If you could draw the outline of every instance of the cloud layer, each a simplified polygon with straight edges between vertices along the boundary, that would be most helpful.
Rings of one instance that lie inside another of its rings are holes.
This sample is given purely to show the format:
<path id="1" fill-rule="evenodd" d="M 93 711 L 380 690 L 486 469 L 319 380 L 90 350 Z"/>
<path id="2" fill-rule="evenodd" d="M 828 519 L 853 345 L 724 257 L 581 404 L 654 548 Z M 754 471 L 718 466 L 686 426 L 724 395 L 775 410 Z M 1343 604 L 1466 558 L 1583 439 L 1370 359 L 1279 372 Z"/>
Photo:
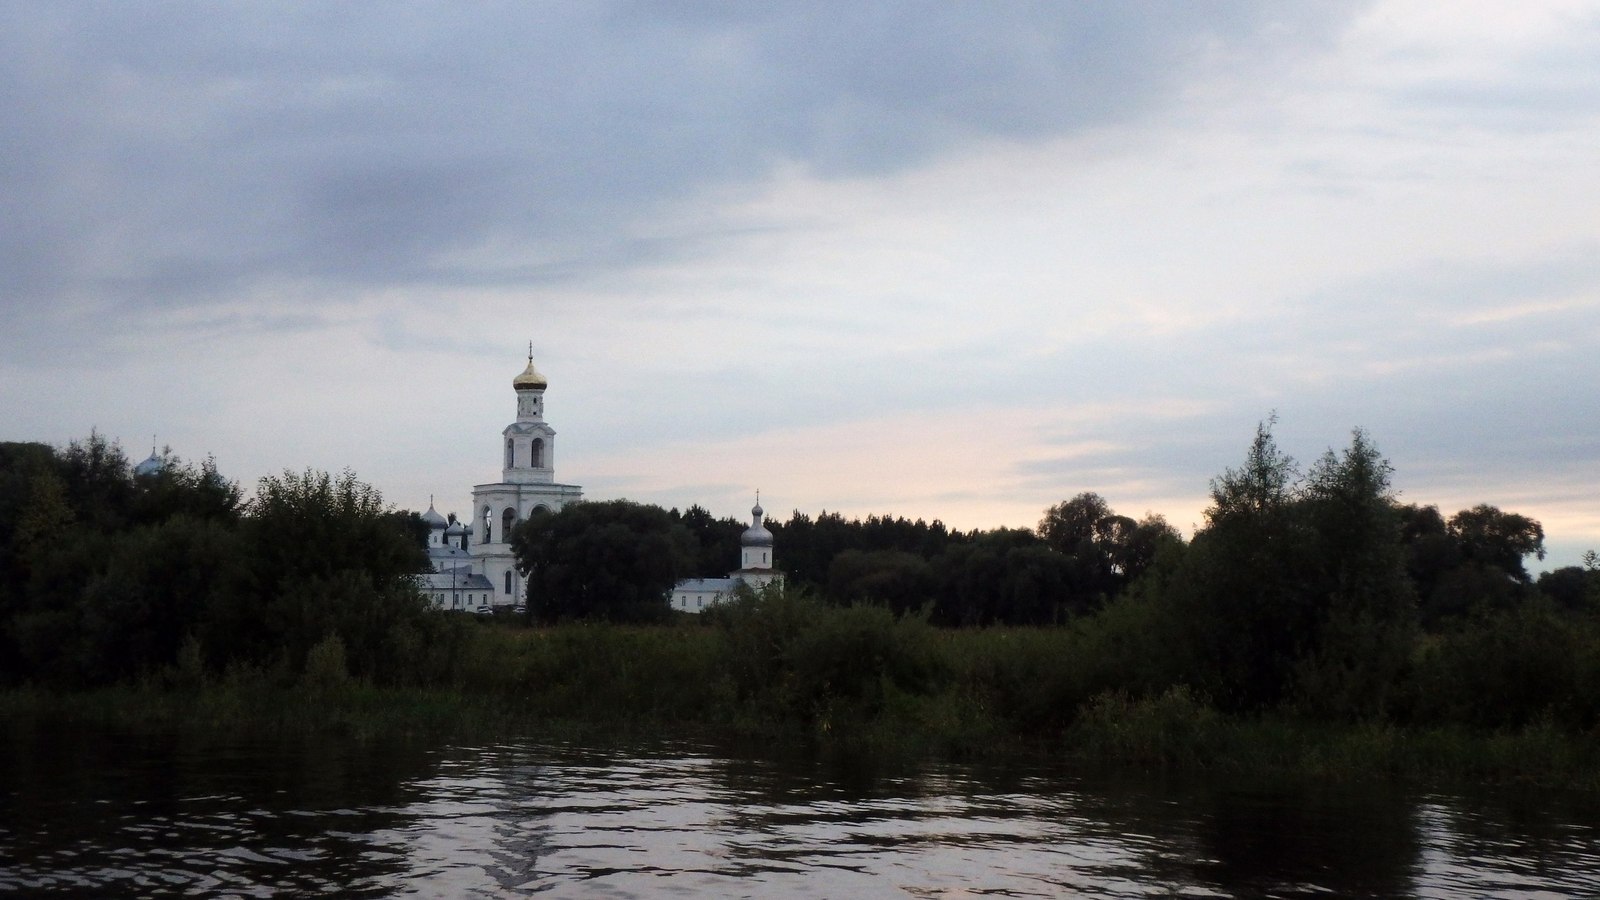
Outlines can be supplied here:
<path id="1" fill-rule="evenodd" d="M 1208 477 L 1237 461 L 1256 420 L 1278 409 L 1284 443 L 1305 460 L 1364 425 L 1393 458 L 1405 497 L 1451 508 L 1492 501 L 1541 518 L 1570 557 L 1600 539 L 1591 473 L 1600 458 L 1600 254 L 1591 211 L 1600 203 L 1600 17 L 1583 4 L 1319 4 L 1014 4 L 840 3 L 57 5 L 0 8 L 0 311 L 0 397 L 8 439 L 68 440 L 96 426 L 140 445 L 148 432 L 247 481 L 278 466 L 352 467 L 408 506 L 495 477 L 495 444 L 525 339 L 536 341 L 562 443 L 562 475 L 591 489 L 738 514 L 756 485 L 780 507 L 926 515 L 965 526 L 1030 525 L 1044 506 L 1082 490 L 1101 490 L 1120 510 L 1197 521 Z"/>

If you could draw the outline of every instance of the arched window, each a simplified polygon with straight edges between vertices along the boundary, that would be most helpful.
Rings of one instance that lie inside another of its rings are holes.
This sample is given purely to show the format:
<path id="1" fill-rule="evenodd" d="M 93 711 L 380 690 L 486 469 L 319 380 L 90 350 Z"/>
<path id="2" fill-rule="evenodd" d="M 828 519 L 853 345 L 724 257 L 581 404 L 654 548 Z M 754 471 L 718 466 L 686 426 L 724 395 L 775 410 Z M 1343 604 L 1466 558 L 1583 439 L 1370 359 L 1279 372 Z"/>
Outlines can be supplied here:
<path id="1" fill-rule="evenodd" d="M 544 443 L 542 438 L 535 438 L 532 442 L 530 448 L 531 467 L 540 468 L 544 466 Z"/>
<path id="2" fill-rule="evenodd" d="M 492 543 L 492 514 L 490 509 L 486 506 L 483 510 L 483 514 L 484 544 Z"/>
<path id="3" fill-rule="evenodd" d="M 504 592 L 508 595 L 512 593 L 512 573 L 508 570 L 504 575 Z"/>
<path id="4" fill-rule="evenodd" d="M 508 438 L 506 442 L 506 448 L 505 467 L 510 468 L 515 467 L 515 460 L 514 443 L 512 439 Z"/>
<path id="5" fill-rule="evenodd" d="M 517 519 L 515 509 L 511 507 L 507 507 L 502 514 L 502 539 L 509 541 L 512 529 L 515 524 Z"/>

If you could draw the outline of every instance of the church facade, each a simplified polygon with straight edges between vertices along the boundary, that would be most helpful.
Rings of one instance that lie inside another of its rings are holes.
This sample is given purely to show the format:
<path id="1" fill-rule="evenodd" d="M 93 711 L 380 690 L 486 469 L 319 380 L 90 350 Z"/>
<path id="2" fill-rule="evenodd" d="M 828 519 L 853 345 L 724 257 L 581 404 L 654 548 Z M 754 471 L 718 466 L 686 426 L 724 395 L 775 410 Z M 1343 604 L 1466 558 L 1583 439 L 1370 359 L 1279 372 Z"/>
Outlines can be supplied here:
<path id="1" fill-rule="evenodd" d="M 680 581 L 674 588 L 670 597 L 671 608 L 680 612 L 699 613 L 711 606 L 729 599 L 742 587 L 758 590 L 768 585 L 782 580 L 782 574 L 775 569 L 774 536 L 763 524 L 764 513 L 758 499 L 752 510 L 752 525 L 741 534 L 740 568 L 721 578 L 697 578 Z"/>
<path id="2" fill-rule="evenodd" d="M 502 431 L 503 464 L 500 481 L 473 486 L 473 538 L 471 550 L 477 568 L 497 590 L 492 606 L 524 603 L 526 592 L 509 539 L 512 527 L 538 510 L 556 511 L 582 498 L 581 486 L 556 483 L 554 473 L 556 431 L 544 420 L 544 395 L 549 383 L 534 367 L 531 350 L 526 369 L 512 381 L 517 400 L 516 419 Z"/>
<path id="3" fill-rule="evenodd" d="M 431 506 L 424 518 L 430 526 L 429 553 L 433 571 L 426 575 L 423 588 L 438 606 L 449 609 L 507 606 L 523 603 L 527 592 L 508 537 L 516 524 L 539 510 L 555 511 L 582 498 L 582 487 L 556 482 L 554 472 L 556 431 L 544 420 L 547 379 L 535 368 L 530 350 L 526 369 L 511 381 L 517 400 L 515 419 L 502 430 L 501 449 L 501 480 L 473 486 L 473 512 L 470 526 L 444 519 Z"/>

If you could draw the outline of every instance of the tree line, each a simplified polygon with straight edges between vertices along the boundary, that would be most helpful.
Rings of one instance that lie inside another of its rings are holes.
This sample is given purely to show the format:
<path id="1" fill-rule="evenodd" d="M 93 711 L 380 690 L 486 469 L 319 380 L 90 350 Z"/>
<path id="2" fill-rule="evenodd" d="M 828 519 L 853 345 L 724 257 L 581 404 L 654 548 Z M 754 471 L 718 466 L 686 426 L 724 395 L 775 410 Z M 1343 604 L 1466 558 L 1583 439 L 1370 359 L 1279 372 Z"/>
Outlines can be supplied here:
<path id="1" fill-rule="evenodd" d="M 1085 491 L 1047 508 L 1036 528 L 957 531 L 937 521 L 799 513 L 769 524 L 790 592 L 809 594 L 822 608 L 866 609 L 939 627 L 1059 626 L 1075 633 L 1077 697 L 1111 690 L 1153 696 L 1180 687 L 1229 712 L 1290 706 L 1323 717 L 1404 716 L 1497 725 L 1545 713 L 1578 724 L 1592 720 L 1600 683 L 1600 560 L 1531 578 L 1526 560 L 1543 558 L 1543 528 L 1528 517 L 1483 504 L 1451 514 L 1397 500 L 1388 463 L 1363 431 L 1302 470 L 1277 447 L 1270 420 L 1259 427 L 1241 465 L 1214 478 L 1204 522 L 1189 541 L 1158 516 L 1119 516 L 1100 495 Z M 242 667 L 293 679 L 315 667 L 381 683 L 433 683 L 446 677 L 482 628 L 429 608 L 412 577 L 426 567 L 426 531 L 414 513 L 392 510 L 352 473 L 288 472 L 261 479 L 249 499 L 208 460 L 190 464 L 168 452 L 156 472 L 136 476 L 117 445 L 95 435 L 60 449 L 36 443 L 0 443 L 0 682 L 90 686 L 171 673 L 222 675 Z M 743 521 L 618 500 L 580 503 L 521 522 L 510 537 L 529 586 L 529 615 L 542 621 L 656 622 L 671 619 L 666 593 L 682 577 L 723 574 L 737 561 Z"/>
<path id="2" fill-rule="evenodd" d="M 427 565 L 413 514 L 390 512 L 377 491 L 350 473 L 288 472 L 262 478 L 248 501 L 239 486 L 220 475 L 211 459 L 194 465 L 166 451 L 154 473 L 135 475 L 120 447 L 97 434 L 61 449 L 38 443 L 0 443 L 0 684 L 33 681 L 65 687 L 92 686 L 145 677 L 164 670 L 222 673 L 241 666 L 299 674 L 316 651 L 357 677 L 394 682 L 420 676 L 451 643 L 447 626 L 427 607 L 412 578 Z"/>
<path id="3" fill-rule="evenodd" d="M 1100 494 L 1086 491 L 1048 507 L 1035 529 L 951 530 L 941 522 L 878 515 L 852 519 L 827 510 L 814 517 L 796 510 L 786 521 L 769 520 L 779 567 L 789 583 L 835 605 L 878 604 L 898 614 L 924 611 L 932 623 L 945 626 L 1059 625 L 1095 614 L 1147 581 L 1145 595 L 1181 567 L 1190 576 L 1225 543 L 1239 553 L 1218 563 L 1238 593 L 1271 617 L 1285 605 L 1264 599 L 1265 593 L 1320 591 L 1327 578 L 1343 579 L 1341 593 L 1366 597 L 1374 615 L 1403 609 L 1410 625 L 1436 634 L 1475 615 L 1511 609 L 1540 597 L 1565 610 L 1587 609 L 1593 602 L 1594 566 L 1561 568 L 1532 581 L 1524 561 L 1545 558 L 1543 529 L 1537 521 L 1484 503 L 1445 517 L 1437 507 L 1399 503 L 1390 486 L 1391 469 L 1365 433 L 1357 430 L 1348 449 L 1319 459 L 1304 476 L 1276 448 L 1269 423 L 1262 424 L 1243 466 L 1216 478 L 1205 523 L 1190 543 L 1158 513 L 1135 519 L 1117 513 Z M 518 526 L 511 539 L 529 583 L 529 604 L 542 619 L 602 618 L 617 621 L 652 621 L 666 618 L 663 598 L 678 579 L 724 575 L 737 559 L 744 521 L 714 517 L 700 505 L 681 511 L 621 500 L 576 504 L 556 513 L 541 512 Z"/>

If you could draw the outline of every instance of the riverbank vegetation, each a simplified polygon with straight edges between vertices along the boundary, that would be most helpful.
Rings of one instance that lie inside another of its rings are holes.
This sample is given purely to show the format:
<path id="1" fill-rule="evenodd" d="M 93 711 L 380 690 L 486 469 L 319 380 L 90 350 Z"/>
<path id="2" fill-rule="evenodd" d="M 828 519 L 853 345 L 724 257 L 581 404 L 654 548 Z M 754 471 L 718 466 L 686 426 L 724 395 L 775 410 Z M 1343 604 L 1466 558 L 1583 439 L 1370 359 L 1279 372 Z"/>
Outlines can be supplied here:
<path id="1" fill-rule="evenodd" d="M 1522 560 L 1543 548 L 1538 522 L 1484 505 L 1448 517 L 1394 500 L 1388 466 L 1363 432 L 1300 474 L 1262 425 L 1241 465 L 1215 478 L 1205 526 L 1188 543 L 1156 517 L 1128 521 L 1088 493 L 1050 508 L 1038 529 L 954 535 L 936 524 L 795 517 L 773 529 L 805 550 L 788 586 L 742 596 L 699 617 L 673 616 L 637 585 L 597 591 L 564 552 L 582 555 L 603 534 L 613 555 L 644 545 L 627 577 L 668 583 L 729 539 L 727 521 L 618 503 L 575 506 L 585 516 L 535 518 L 516 534 L 535 586 L 529 618 L 460 616 L 429 609 L 410 578 L 423 564 L 413 516 L 393 513 L 352 474 L 290 473 L 262 480 L 249 502 L 211 467 L 168 458 L 158 472 L 133 476 L 117 448 L 96 436 L 63 450 L 28 444 L 0 444 L 0 716 L 68 715 L 167 726 L 500 734 L 599 729 L 627 733 L 697 730 L 765 739 L 976 754 L 1025 749 L 1126 766 L 1523 779 L 1600 788 L 1600 565 L 1529 577 Z M 539 589 L 623 597 L 618 603 L 538 596 Z M 605 520 L 612 514 L 629 522 L 629 540 Z M 559 578 L 537 578 L 537 567 L 566 567 Z"/>

